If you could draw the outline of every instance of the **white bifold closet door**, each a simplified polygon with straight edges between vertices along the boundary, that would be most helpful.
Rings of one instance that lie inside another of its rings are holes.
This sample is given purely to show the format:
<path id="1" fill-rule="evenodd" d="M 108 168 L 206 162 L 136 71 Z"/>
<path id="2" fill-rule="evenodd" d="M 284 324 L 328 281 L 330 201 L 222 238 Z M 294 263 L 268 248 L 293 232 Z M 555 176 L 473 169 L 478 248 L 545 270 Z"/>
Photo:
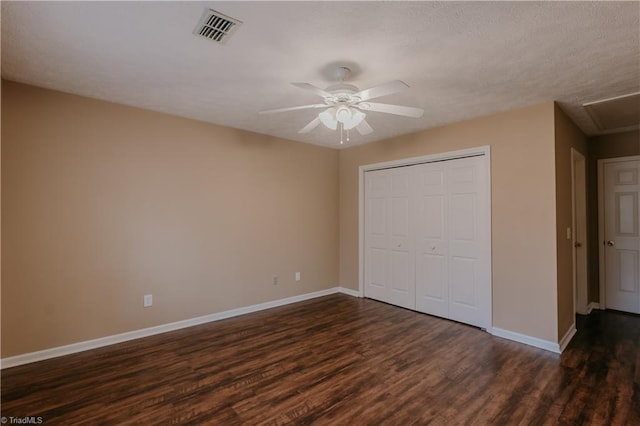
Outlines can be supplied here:
<path id="1" fill-rule="evenodd" d="M 365 172 L 365 248 L 364 271 L 365 296 L 422 312 L 486 328 L 491 324 L 491 305 L 489 201 L 486 164 L 484 156 L 465 158 L 402 167 Z"/>
<path id="2" fill-rule="evenodd" d="M 415 309 L 415 270 L 414 239 L 411 234 L 413 222 L 412 211 L 413 167 L 401 167 L 392 169 L 369 172 L 365 174 L 366 196 L 366 251 L 365 255 L 366 273 L 366 296 L 371 298 L 407 308 Z"/>

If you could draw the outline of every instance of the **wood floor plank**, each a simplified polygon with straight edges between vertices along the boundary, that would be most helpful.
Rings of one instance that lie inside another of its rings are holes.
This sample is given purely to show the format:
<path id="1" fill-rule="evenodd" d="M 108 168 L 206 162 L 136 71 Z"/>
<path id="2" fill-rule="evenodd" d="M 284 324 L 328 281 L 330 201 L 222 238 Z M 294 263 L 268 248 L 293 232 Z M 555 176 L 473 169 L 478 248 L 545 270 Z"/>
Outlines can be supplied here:
<path id="1" fill-rule="evenodd" d="M 46 424 L 109 424 L 318 425 L 503 424 L 640 425 L 640 317 L 616 312 L 595 312 L 588 317 L 579 317 L 578 333 L 562 356 L 492 336 L 475 328 L 370 300 L 335 295 L 63 357 L 3 370 L 1 374 L 2 417 L 42 416 Z"/>

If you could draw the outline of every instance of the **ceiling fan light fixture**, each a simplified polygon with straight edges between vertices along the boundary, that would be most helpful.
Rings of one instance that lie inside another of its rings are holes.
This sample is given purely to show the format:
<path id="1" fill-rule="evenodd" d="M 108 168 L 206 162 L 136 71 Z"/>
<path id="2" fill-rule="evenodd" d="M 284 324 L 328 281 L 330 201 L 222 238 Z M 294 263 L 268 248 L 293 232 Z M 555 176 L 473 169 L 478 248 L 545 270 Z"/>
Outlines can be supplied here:
<path id="1" fill-rule="evenodd" d="M 336 130 L 338 122 L 336 118 L 332 113 L 334 109 L 333 108 L 329 108 L 318 115 L 318 117 L 322 123 L 323 124 L 328 128 L 332 130 Z"/>
<path id="2" fill-rule="evenodd" d="M 349 107 L 345 106 L 339 106 L 336 112 L 336 120 L 344 124 L 351 121 L 353 115 L 351 110 Z"/>
<path id="3" fill-rule="evenodd" d="M 339 118 L 338 120 L 342 122 L 345 130 L 349 130 L 357 126 L 365 119 L 366 115 L 365 113 L 360 111 L 356 109 L 349 109 L 349 118 L 343 121 Z"/>

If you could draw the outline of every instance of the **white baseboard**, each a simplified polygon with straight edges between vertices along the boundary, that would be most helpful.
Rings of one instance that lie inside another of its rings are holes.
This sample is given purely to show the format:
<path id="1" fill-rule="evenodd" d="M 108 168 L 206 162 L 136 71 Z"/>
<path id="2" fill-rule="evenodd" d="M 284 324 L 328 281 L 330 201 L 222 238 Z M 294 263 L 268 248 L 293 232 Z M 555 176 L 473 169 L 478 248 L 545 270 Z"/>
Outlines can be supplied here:
<path id="1" fill-rule="evenodd" d="M 542 349 L 556 353 L 561 353 L 560 346 L 558 343 L 526 335 L 511 331 L 493 327 L 490 331 L 492 335 L 525 344 Z"/>
<path id="2" fill-rule="evenodd" d="M 560 353 L 562 353 L 576 333 L 577 331 L 575 323 L 571 325 L 571 326 L 562 338 L 560 339 L 559 344 L 559 349 Z"/>
<path id="3" fill-rule="evenodd" d="M 587 308 L 587 314 L 589 314 L 595 309 L 603 309 L 605 308 L 601 308 L 599 303 L 595 302 L 590 302 Z"/>
<path id="4" fill-rule="evenodd" d="M 343 287 L 336 287 L 338 288 L 338 292 L 354 297 L 362 297 L 357 290 L 355 290 Z"/>
<path id="5" fill-rule="evenodd" d="M 357 297 L 358 292 L 342 287 L 334 287 L 328 289 L 248 306 L 211 314 L 194 318 L 109 336 L 86 341 L 5 358 L 0 360 L 0 369 L 8 368 L 93 349 L 141 338 L 224 319 L 294 303 L 338 293 Z"/>
<path id="6" fill-rule="evenodd" d="M 576 313 L 582 315 L 589 315 L 591 311 L 591 310 L 588 304 L 584 309 L 580 308 L 576 308 Z"/>
<path id="7" fill-rule="evenodd" d="M 515 332 L 494 327 L 489 331 L 492 335 L 532 346 L 556 353 L 562 353 L 577 331 L 574 323 L 558 343 L 530 336 Z"/>
<path id="8" fill-rule="evenodd" d="M 577 313 L 583 315 L 589 315 L 595 309 L 603 309 L 598 302 L 592 302 L 588 304 L 584 310 L 580 309 L 577 310 Z"/>

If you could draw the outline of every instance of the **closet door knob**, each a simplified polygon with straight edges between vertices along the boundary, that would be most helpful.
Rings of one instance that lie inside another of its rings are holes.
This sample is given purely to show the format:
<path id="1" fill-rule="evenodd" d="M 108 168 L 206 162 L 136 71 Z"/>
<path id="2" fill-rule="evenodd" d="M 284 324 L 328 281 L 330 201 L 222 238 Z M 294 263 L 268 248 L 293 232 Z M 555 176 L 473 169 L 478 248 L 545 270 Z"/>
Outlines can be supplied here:
<path id="1" fill-rule="evenodd" d="M 606 243 L 606 245 L 611 247 L 615 246 L 615 242 L 612 240 L 608 240 Z"/>

